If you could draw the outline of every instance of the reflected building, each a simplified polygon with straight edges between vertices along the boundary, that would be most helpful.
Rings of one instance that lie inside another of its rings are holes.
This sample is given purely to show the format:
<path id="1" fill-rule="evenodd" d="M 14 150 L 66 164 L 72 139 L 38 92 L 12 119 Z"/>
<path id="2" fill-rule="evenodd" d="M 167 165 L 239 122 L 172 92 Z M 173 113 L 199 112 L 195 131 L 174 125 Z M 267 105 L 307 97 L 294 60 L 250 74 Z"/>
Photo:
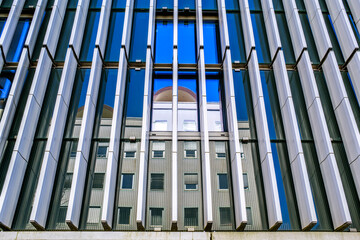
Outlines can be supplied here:
<path id="1" fill-rule="evenodd" d="M 114 235 L 106 231 L 115 231 L 119 238 L 144 236 L 168 238 L 181 235 L 202 239 L 230 238 L 243 239 L 248 231 L 260 238 L 265 231 L 267 237 L 288 238 L 288 234 L 280 235 L 278 231 L 311 238 L 315 236 L 345 238 L 360 231 L 360 119 L 358 70 L 360 66 L 360 4 L 358 0 L 81 0 L 0 0 L 0 229 L 20 232 L 30 238 L 56 230 L 73 238 L 87 238 L 76 234 L 96 230 L 93 236 L 106 239 Z M 335 231 L 343 233 L 330 235 Z"/>

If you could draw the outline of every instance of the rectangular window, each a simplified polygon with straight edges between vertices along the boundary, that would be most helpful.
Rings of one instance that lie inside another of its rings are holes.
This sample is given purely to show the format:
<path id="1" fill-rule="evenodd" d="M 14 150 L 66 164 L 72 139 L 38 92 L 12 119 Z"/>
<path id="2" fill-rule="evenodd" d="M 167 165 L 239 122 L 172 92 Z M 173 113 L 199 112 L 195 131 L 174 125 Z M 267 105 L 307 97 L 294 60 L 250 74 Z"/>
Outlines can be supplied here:
<path id="1" fill-rule="evenodd" d="M 18 62 L 27 36 L 28 31 L 30 27 L 30 19 L 19 19 L 18 23 L 13 36 L 8 52 L 6 56 L 6 61 L 9 62 Z"/>
<path id="2" fill-rule="evenodd" d="M 164 158 L 165 156 L 165 142 L 153 142 L 152 145 L 152 157 L 155 158 Z"/>
<path id="3" fill-rule="evenodd" d="M 193 227 L 198 226 L 198 208 L 185 208 L 184 211 L 184 226 L 188 226 L 190 227 L 195 226 Z"/>
<path id="4" fill-rule="evenodd" d="M 88 62 L 92 61 L 93 52 L 94 52 L 96 38 L 97 32 L 100 16 L 100 11 L 89 11 L 87 16 L 86 27 L 84 32 L 82 44 L 80 54 L 80 61 L 84 61 Z"/>
<path id="5" fill-rule="evenodd" d="M 192 64 L 196 63 L 196 54 L 195 33 L 195 21 L 189 20 L 180 20 L 178 24 L 178 61 L 181 64 Z"/>
<path id="6" fill-rule="evenodd" d="M 106 146 L 98 146 L 97 157 L 98 158 L 105 158 L 107 157 L 107 153 L 108 147 Z"/>
<path id="7" fill-rule="evenodd" d="M 253 225 L 252 214 L 251 208 L 250 207 L 246 207 L 247 221 L 247 225 Z"/>
<path id="8" fill-rule="evenodd" d="M 64 189 L 69 189 L 71 188 L 73 173 L 66 173 L 64 185 Z"/>
<path id="9" fill-rule="evenodd" d="M 148 33 L 148 28 L 149 12 L 135 11 L 134 14 L 132 31 L 130 47 L 130 60 L 131 62 L 140 61 L 145 62 L 146 60 L 147 37 Z"/>
<path id="10" fill-rule="evenodd" d="M 228 187 L 228 175 L 225 173 L 219 173 L 218 176 L 219 189 L 224 190 L 226 189 L 227 191 Z"/>
<path id="11" fill-rule="evenodd" d="M 155 63 L 172 63 L 173 59 L 173 24 L 171 20 L 156 20 L 156 24 L 155 45 Z"/>
<path id="12" fill-rule="evenodd" d="M 185 190 L 197 190 L 198 188 L 198 174 L 196 173 L 184 173 L 184 184 Z"/>
<path id="13" fill-rule="evenodd" d="M 248 178 L 248 177 L 247 173 L 243 173 L 243 177 L 244 189 L 249 189 Z"/>
<path id="14" fill-rule="evenodd" d="M 164 151 L 160 150 L 156 150 L 152 152 L 152 157 L 155 158 L 164 158 Z"/>
<path id="15" fill-rule="evenodd" d="M 132 189 L 133 187 L 133 178 L 134 174 L 132 173 L 124 173 L 122 174 L 121 185 L 121 189 Z"/>
<path id="16" fill-rule="evenodd" d="M 183 125 L 183 131 L 197 131 L 196 123 L 195 120 L 184 120 Z"/>
<path id="17" fill-rule="evenodd" d="M 91 224 L 95 224 L 99 223 L 100 219 L 101 209 L 101 207 L 96 206 L 92 206 L 90 207 L 89 208 L 87 222 L 87 223 Z"/>
<path id="18" fill-rule="evenodd" d="M 221 54 L 220 55 L 219 34 L 218 23 L 214 21 L 204 21 L 203 24 L 203 29 L 204 39 L 206 39 L 206 41 L 204 41 L 204 47 L 205 63 L 208 64 L 217 64 L 220 62 L 220 58 Z"/>
<path id="19" fill-rule="evenodd" d="M 93 188 L 101 189 L 103 188 L 103 184 L 105 175 L 105 173 L 94 173 Z"/>
<path id="20" fill-rule="evenodd" d="M 127 151 L 124 153 L 124 157 L 127 158 L 135 158 L 136 156 L 136 152 L 134 151 Z"/>
<path id="21" fill-rule="evenodd" d="M 164 174 L 162 173 L 153 173 L 151 174 L 151 178 L 150 189 L 153 190 L 164 190 Z"/>
<path id="22" fill-rule="evenodd" d="M 220 214 L 220 225 L 230 225 L 232 224 L 231 217 L 231 211 L 230 207 L 221 207 L 219 208 Z"/>
<path id="23" fill-rule="evenodd" d="M 185 158 L 196 158 L 197 156 L 197 151 L 195 150 L 185 150 Z"/>
<path id="24" fill-rule="evenodd" d="M 59 211 L 57 219 L 57 223 L 65 223 L 67 210 L 67 206 L 60 206 L 59 209 Z"/>
<path id="25" fill-rule="evenodd" d="M 150 208 L 151 215 L 150 224 L 153 226 L 162 226 L 162 216 L 163 208 Z"/>
<path id="26" fill-rule="evenodd" d="M 215 146 L 216 158 L 226 158 L 226 149 L 225 142 L 215 142 Z"/>
<path id="27" fill-rule="evenodd" d="M 130 224 L 130 219 L 131 207 L 119 207 L 118 210 L 118 224 Z"/>
<path id="28" fill-rule="evenodd" d="M 107 42 L 105 52 L 105 61 L 108 62 L 118 62 L 119 60 L 120 50 L 122 37 L 123 27 L 124 16 L 124 12 L 120 11 L 112 11 L 110 16 L 110 20 L 108 32 Z"/>

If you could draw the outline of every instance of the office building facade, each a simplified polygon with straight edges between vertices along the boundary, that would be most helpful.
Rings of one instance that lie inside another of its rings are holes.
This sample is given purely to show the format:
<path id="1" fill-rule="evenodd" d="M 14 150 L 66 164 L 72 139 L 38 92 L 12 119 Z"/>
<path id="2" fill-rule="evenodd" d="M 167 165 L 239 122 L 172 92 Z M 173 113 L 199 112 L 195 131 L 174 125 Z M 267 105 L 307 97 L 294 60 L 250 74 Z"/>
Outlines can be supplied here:
<path id="1" fill-rule="evenodd" d="M 212 232 L 249 232 L 282 231 L 287 234 L 295 231 L 312 232 L 343 232 L 349 236 L 360 230 L 360 104 L 360 2 L 356 0 L 15 0 L 0 0 L 0 98 L 0 173 L 0 226 L 3 230 L 20 231 L 84 231 L 88 230 L 129 232 L 156 231 L 204 233 L 203 237 L 222 238 Z"/>

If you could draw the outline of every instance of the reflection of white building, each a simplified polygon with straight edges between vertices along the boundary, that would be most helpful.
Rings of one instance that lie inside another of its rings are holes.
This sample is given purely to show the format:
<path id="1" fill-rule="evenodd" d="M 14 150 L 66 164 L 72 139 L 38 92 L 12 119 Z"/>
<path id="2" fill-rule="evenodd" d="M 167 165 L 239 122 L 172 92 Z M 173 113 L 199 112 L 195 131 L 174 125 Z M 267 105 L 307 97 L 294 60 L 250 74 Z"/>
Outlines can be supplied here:
<path id="1" fill-rule="evenodd" d="M 196 94 L 194 92 L 187 88 L 179 86 L 178 89 L 178 131 L 198 131 L 198 111 L 197 113 L 198 106 Z M 165 87 L 155 92 L 153 101 L 152 118 L 152 131 L 172 131 L 172 87 Z M 221 107 L 220 103 L 208 103 L 208 125 L 209 131 L 223 131 Z"/>

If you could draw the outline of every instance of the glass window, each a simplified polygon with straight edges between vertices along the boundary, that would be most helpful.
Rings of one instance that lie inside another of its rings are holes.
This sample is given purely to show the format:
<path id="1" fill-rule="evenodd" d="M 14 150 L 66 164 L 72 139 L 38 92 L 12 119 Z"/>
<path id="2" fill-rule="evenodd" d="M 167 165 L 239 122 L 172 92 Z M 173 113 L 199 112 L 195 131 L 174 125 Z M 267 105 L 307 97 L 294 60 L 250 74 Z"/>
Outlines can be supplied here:
<path id="1" fill-rule="evenodd" d="M 103 187 L 104 180 L 105 174 L 106 173 L 94 173 L 93 188 L 102 189 Z"/>
<path id="2" fill-rule="evenodd" d="M 101 109 L 99 113 L 101 113 L 101 118 L 104 119 L 112 119 L 115 99 L 115 95 L 117 79 L 117 69 L 107 69 L 103 71 L 102 81 L 103 81 L 100 87 L 99 94 L 99 101 L 98 106 L 102 108 Z M 110 137 L 110 135 L 108 132 L 108 137 Z"/>
<path id="3" fill-rule="evenodd" d="M 250 207 L 246 207 L 247 221 L 247 225 L 253 225 L 252 214 L 251 208 Z"/>
<path id="4" fill-rule="evenodd" d="M 164 209 L 162 208 L 150 208 L 151 215 L 150 224 L 153 226 L 162 226 L 162 213 Z"/>
<path id="5" fill-rule="evenodd" d="M 249 189 L 248 178 L 248 177 L 247 173 L 243 173 L 243 179 L 244 189 L 247 189 L 245 190 Z"/>
<path id="6" fill-rule="evenodd" d="M 172 63 L 173 59 L 173 24 L 171 20 L 156 20 L 156 24 L 155 45 L 155 63 Z"/>
<path id="7" fill-rule="evenodd" d="M 198 208 L 185 208 L 184 211 L 184 226 L 190 226 L 190 227 L 194 226 L 198 226 Z"/>
<path id="8" fill-rule="evenodd" d="M 251 16 L 255 41 L 256 50 L 258 58 L 258 61 L 260 64 L 264 63 L 269 64 L 271 61 L 271 59 L 269 47 L 267 40 L 268 40 L 268 37 L 266 33 L 265 26 L 262 13 L 252 13 Z"/>
<path id="9" fill-rule="evenodd" d="M 148 9 L 150 5 L 150 0 L 135 0 L 134 8 L 137 9 Z"/>
<path id="10" fill-rule="evenodd" d="M 31 61 L 37 61 L 39 57 L 41 50 L 43 46 L 43 43 L 47 29 L 48 23 L 51 15 L 51 11 L 45 11 L 40 28 L 34 48 Z"/>
<path id="11" fill-rule="evenodd" d="M 253 10 L 260 11 L 262 10 L 260 2 L 260 0 L 250 0 L 248 1 L 250 10 L 253 11 Z"/>
<path id="12" fill-rule="evenodd" d="M 198 188 L 198 174 L 196 173 L 184 173 L 184 184 L 185 190 L 197 190 Z"/>
<path id="13" fill-rule="evenodd" d="M 183 123 L 183 131 L 197 131 L 196 122 L 195 120 L 184 120 Z"/>
<path id="14" fill-rule="evenodd" d="M 65 61 L 65 57 L 67 50 L 71 34 L 72 27 L 74 20 L 75 15 L 75 11 L 73 10 L 67 10 L 63 21 L 62 27 L 57 46 L 55 57 L 55 61 Z"/>
<path id="15" fill-rule="evenodd" d="M 246 60 L 247 57 L 245 51 L 245 46 L 242 32 L 243 33 L 241 21 L 239 13 L 227 13 L 227 20 L 229 32 L 230 47 L 231 53 L 231 58 L 233 62 L 237 62 L 246 63 L 247 59 Z M 234 0 L 227 0 L 232 2 Z"/>
<path id="16" fill-rule="evenodd" d="M 8 52 L 6 56 L 6 61 L 9 62 L 18 62 L 25 42 L 30 25 L 31 20 L 29 19 L 19 19 L 18 23 L 13 36 Z"/>
<path id="17" fill-rule="evenodd" d="M 239 1 L 237 0 L 225 0 L 226 10 L 239 10 Z"/>
<path id="18" fill-rule="evenodd" d="M 122 37 L 123 27 L 124 16 L 124 12 L 120 11 L 112 11 L 110 17 L 110 23 L 108 31 L 108 35 L 107 40 L 105 52 L 105 61 L 110 62 L 118 62 L 119 60 Z"/>
<path id="19" fill-rule="evenodd" d="M 144 85 L 145 77 L 145 70 L 143 69 L 139 71 L 134 69 L 129 69 L 128 72 L 128 82 L 126 88 L 126 101 L 125 99 L 126 107 L 126 118 L 135 118 L 139 119 L 142 118 L 143 110 Z"/>
<path id="20" fill-rule="evenodd" d="M 57 219 L 57 223 L 64 223 L 66 219 L 67 207 L 68 206 L 60 206 L 58 215 Z"/>
<path id="21" fill-rule="evenodd" d="M 317 49 L 314 38 L 313 37 L 312 32 L 308 18 L 308 17 L 306 13 L 299 13 L 300 20 L 301 22 L 305 37 L 311 62 L 314 64 L 319 64 L 320 62 L 317 51 Z"/>
<path id="22" fill-rule="evenodd" d="M 196 150 L 185 150 L 185 158 L 196 158 L 197 154 L 196 155 Z"/>
<path id="23" fill-rule="evenodd" d="M 234 69 L 233 74 L 234 87 L 235 95 L 235 100 L 237 116 L 237 120 L 240 121 L 247 121 L 249 120 L 247 108 L 247 104 L 245 91 L 244 80 L 249 78 L 247 72 L 245 71 L 235 71 Z"/>
<path id="24" fill-rule="evenodd" d="M 99 21 L 100 16 L 100 12 L 98 11 L 89 11 L 87 17 L 85 32 L 84 32 L 82 44 L 80 54 L 80 61 L 84 61 L 88 62 L 92 61 L 93 52 L 94 52 L 96 38 Z"/>
<path id="25" fill-rule="evenodd" d="M 195 21 L 193 20 L 180 20 L 178 24 L 178 60 L 179 64 L 187 63 L 190 64 L 194 64 L 197 62 L 196 53 L 195 32 Z"/>
<path id="26" fill-rule="evenodd" d="M 90 8 L 101 8 L 102 0 L 91 0 L 90 3 Z"/>
<path id="27" fill-rule="evenodd" d="M 217 0 L 201 0 L 202 2 L 202 9 L 205 10 L 217 10 Z"/>
<path id="28" fill-rule="evenodd" d="M 219 189 L 229 189 L 228 182 L 228 175 L 225 173 L 219 173 L 218 176 Z"/>
<path id="29" fill-rule="evenodd" d="M 135 11 L 134 14 L 131 39 L 130 48 L 130 62 L 140 61 L 145 63 L 146 59 L 147 39 L 148 32 L 148 28 L 149 14 L 148 12 L 143 12 Z"/>
<path id="30" fill-rule="evenodd" d="M 231 211 L 230 207 L 221 207 L 219 208 L 220 216 L 220 225 L 230 225 L 232 224 L 231 217 Z"/>
<path id="31" fill-rule="evenodd" d="M 107 153 L 108 147 L 106 146 L 98 146 L 97 155 L 98 158 L 105 158 L 107 157 Z"/>
<path id="32" fill-rule="evenodd" d="M 126 6 L 126 0 L 113 0 L 112 3 L 112 8 L 114 9 L 125 8 Z M 146 2 L 145 0 L 144 2 Z"/>
<path id="33" fill-rule="evenodd" d="M 119 211 L 118 214 L 119 215 L 118 220 L 118 224 L 130 224 L 130 219 L 131 207 L 119 207 L 118 210 Z"/>
<path id="34" fill-rule="evenodd" d="M 178 131 L 198 131 L 198 113 L 197 92 L 197 81 L 196 72 L 179 72 L 178 87 Z"/>
<path id="35" fill-rule="evenodd" d="M 126 155 L 123 157 L 128 158 L 135 158 L 136 156 L 136 152 L 134 151 L 127 151 L 123 154 Z"/>
<path id="36" fill-rule="evenodd" d="M 121 189 L 132 189 L 133 187 L 133 180 L 134 174 L 132 173 L 124 173 L 122 174 L 121 185 Z"/>
<path id="37" fill-rule="evenodd" d="M 70 189 L 71 187 L 73 175 L 73 173 L 71 173 L 67 172 L 65 176 L 64 189 Z"/>
<path id="38" fill-rule="evenodd" d="M 159 9 L 165 8 L 169 9 L 173 9 L 173 2 L 175 1 L 171 0 L 157 0 L 156 3 L 156 8 Z"/>
<path id="39" fill-rule="evenodd" d="M 8 97 L 11 87 L 15 72 L 14 70 L 7 71 L 5 70 L 1 72 L 0 77 L 0 109 L 3 109 L 5 106 L 6 100 Z M 4 106 L 1 106 L 2 105 Z"/>
<path id="40" fill-rule="evenodd" d="M 153 127 L 153 131 L 167 131 L 168 126 L 167 121 L 168 120 L 155 120 L 154 123 Z"/>
<path id="41" fill-rule="evenodd" d="M 330 14 L 324 13 L 323 15 L 325 22 L 325 26 L 326 24 L 327 28 L 332 45 L 337 61 L 339 65 L 344 64 L 345 61 L 344 60 L 339 43 L 335 30 L 334 26 L 331 19 Z"/>
<path id="42" fill-rule="evenodd" d="M 154 158 L 164 158 L 164 151 L 160 150 L 154 150 L 152 156 Z"/>
<path id="43" fill-rule="evenodd" d="M 153 190 L 164 190 L 164 174 L 162 173 L 152 173 L 151 176 L 150 189 Z"/>
<path id="44" fill-rule="evenodd" d="M 276 13 L 276 18 L 279 31 L 282 34 L 278 34 L 280 35 L 281 43 L 285 59 L 286 64 L 295 64 L 296 60 L 295 59 L 294 52 L 287 23 L 285 13 Z"/>
<path id="45" fill-rule="evenodd" d="M 191 10 L 195 10 L 195 0 L 180 0 L 182 1 L 178 1 L 178 4 L 179 10 L 183 10 L 183 9 L 187 8 Z"/>
<path id="46" fill-rule="evenodd" d="M 208 73 L 207 71 L 206 76 L 206 92 L 208 113 L 208 127 L 209 131 L 224 131 L 223 122 L 221 95 L 221 89 L 219 77 L 218 73 Z"/>
<path id="47" fill-rule="evenodd" d="M 100 220 L 101 208 L 97 206 L 92 206 L 90 207 L 89 208 L 87 222 L 89 224 L 98 224 L 98 223 Z"/>
<path id="48" fill-rule="evenodd" d="M 204 45 L 205 64 L 217 64 L 219 63 L 221 58 L 220 47 L 219 34 L 218 23 L 214 21 L 204 21 L 203 24 Z"/>

